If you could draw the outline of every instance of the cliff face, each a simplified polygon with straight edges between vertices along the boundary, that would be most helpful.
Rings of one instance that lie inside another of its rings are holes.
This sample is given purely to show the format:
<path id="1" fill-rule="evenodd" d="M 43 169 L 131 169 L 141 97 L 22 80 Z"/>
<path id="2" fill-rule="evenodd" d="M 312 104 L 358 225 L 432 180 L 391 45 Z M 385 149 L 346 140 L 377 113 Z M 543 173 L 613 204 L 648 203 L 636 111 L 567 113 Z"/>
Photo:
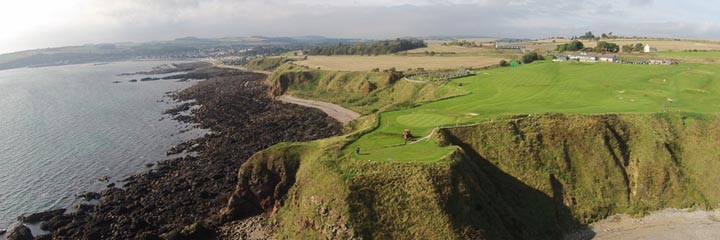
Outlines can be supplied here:
<path id="1" fill-rule="evenodd" d="M 664 208 L 696 208 L 718 207 L 720 202 L 719 191 L 713 187 L 720 183 L 716 170 L 720 165 L 720 123 L 715 116 L 701 115 L 690 116 L 681 114 L 587 116 L 551 114 L 443 130 L 447 142 L 462 147 L 462 160 L 456 163 L 454 191 L 450 212 L 458 226 L 466 226 L 500 236 L 505 232 L 520 239 L 528 231 L 547 232 L 547 237 L 582 223 L 589 223 L 616 213 L 640 214 Z"/>
<path id="2" fill-rule="evenodd" d="M 286 144 L 268 149 L 258 154 L 241 169 L 236 193 L 245 201 L 251 202 L 266 212 L 272 212 L 279 226 L 275 235 L 314 238 L 415 239 L 421 238 L 558 239 L 566 231 L 617 213 L 639 214 L 665 208 L 707 208 L 720 206 L 720 192 L 713 187 L 720 183 L 720 176 L 716 173 L 720 163 L 720 121 L 713 115 L 661 114 L 588 116 L 584 115 L 547 114 L 502 120 L 466 127 L 443 129 L 440 142 L 460 146 L 459 150 L 446 159 L 433 163 L 388 163 L 355 161 L 337 151 L 352 137 L 341 137 L 308 143 Z M 275 176 L 294 176 L 294 180 L 274 181 Z M 263 192 L 264 197 L 243 197 L 243 192 L 253 196 Z M 268 179 L 269 186 L 253 186 Z M 285 164 L 277 164 L 280 158 Z"/>

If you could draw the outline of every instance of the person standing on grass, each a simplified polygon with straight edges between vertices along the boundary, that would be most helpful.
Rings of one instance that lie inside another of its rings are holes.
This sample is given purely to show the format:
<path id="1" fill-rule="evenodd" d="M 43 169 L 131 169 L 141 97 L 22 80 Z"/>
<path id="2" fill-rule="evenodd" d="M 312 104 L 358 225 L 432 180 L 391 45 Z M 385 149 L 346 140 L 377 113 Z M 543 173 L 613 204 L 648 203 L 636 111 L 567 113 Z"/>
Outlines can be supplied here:
<path id="1" fill-rule="evenodd" d="M 358 145 L 355 149 L 356 156 L 357 155 L 361 154 L 360 153 L 360 148 Z"/>

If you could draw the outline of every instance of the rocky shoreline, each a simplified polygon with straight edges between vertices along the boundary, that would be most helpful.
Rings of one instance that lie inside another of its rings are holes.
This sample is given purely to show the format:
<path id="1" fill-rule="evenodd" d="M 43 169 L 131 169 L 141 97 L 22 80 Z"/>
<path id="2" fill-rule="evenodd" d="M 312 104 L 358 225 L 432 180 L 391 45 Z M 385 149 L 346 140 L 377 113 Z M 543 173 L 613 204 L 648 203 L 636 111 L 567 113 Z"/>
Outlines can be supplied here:
<path id="1" fill-rule="evenodd" d="M 203 67 L 184 74 L 174 75 L 178 79 L 208 79 L 174 95 L 177 101 L 191 101 L 196 108 L 183 104 L 166 112 L 177 120 L 193 123 L 210 130 L 212 134 L 183 144 L 171 153 L 177 153 L 193 151 L 197 154 L 161 161 L 147 172 L 129 177 L 119 183 L 122 187 L 110 186 L 101 192 L 99 203 L 93 204 L 89 203 L 79 204 L 72 212 L 57 210 L 31 215 L 33 219 L 24 222 L 41 222 L 41 228 L 51 233 L 34 239 L 215 239 L 218 235 L 220 210 L 225 206 L 238 180 L 238 170 L 244 161 L 258 151 L 282 141 L 304 141 L 328 137 L 340 133 L 342 125 L 319 110 L 280 102 L 273 100 L 265 83 L 266 75 L 231 69 Z M 8 235 L 20 231 L 22 236 L 26 236 L 21 224 Z M 193 112 L 189 116 L 178 113 L 189 109 Z"/>

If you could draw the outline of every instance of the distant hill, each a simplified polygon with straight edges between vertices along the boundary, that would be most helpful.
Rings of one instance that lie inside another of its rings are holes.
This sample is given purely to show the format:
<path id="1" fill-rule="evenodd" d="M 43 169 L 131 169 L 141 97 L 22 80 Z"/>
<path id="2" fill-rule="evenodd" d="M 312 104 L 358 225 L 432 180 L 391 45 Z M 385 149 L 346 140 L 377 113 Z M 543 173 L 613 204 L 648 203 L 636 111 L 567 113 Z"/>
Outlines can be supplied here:
<path id="1" fill-rule="evenodd" d="M 139 59 L 182 59 L 216 57 L 270 55 L 293 50 L 298 50 L 321 45 L 344 43 L 355 43 L 364 41 L 357 39 L 340 39 L 317 36 L 287 37 L 273 37 L 254 36 L 246 37 L 210 38 L 184 37 L 169 41 L 157 41 L 137 43 L 108 43 L 30 50 L 4 54 L 0 54 L 0 70 L 27 67 L 35 67 L 96 62 L 115 61 Z"/>

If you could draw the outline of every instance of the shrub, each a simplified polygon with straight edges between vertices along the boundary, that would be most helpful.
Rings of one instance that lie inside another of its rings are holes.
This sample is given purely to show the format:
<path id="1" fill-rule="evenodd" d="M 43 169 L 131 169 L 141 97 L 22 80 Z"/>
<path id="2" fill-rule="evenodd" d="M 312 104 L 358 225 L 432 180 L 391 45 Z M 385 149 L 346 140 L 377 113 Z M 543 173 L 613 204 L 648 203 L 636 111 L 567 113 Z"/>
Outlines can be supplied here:
<path id="1" fill-rule="evenodd" d="M 533 61 L 540 60 L 544 60 L 544 58 L 536 52 L 529 52 L 522 56 L 522 62 L 525 64 L 532 63 Z"/>
<path id="2" fill-rule="evenodd" d="M 509 62 L 503 59 L 504 60 L 500 60 L 499 65 L 499 66 L 504 67 L 506 67 L 510 65 Z"/>

